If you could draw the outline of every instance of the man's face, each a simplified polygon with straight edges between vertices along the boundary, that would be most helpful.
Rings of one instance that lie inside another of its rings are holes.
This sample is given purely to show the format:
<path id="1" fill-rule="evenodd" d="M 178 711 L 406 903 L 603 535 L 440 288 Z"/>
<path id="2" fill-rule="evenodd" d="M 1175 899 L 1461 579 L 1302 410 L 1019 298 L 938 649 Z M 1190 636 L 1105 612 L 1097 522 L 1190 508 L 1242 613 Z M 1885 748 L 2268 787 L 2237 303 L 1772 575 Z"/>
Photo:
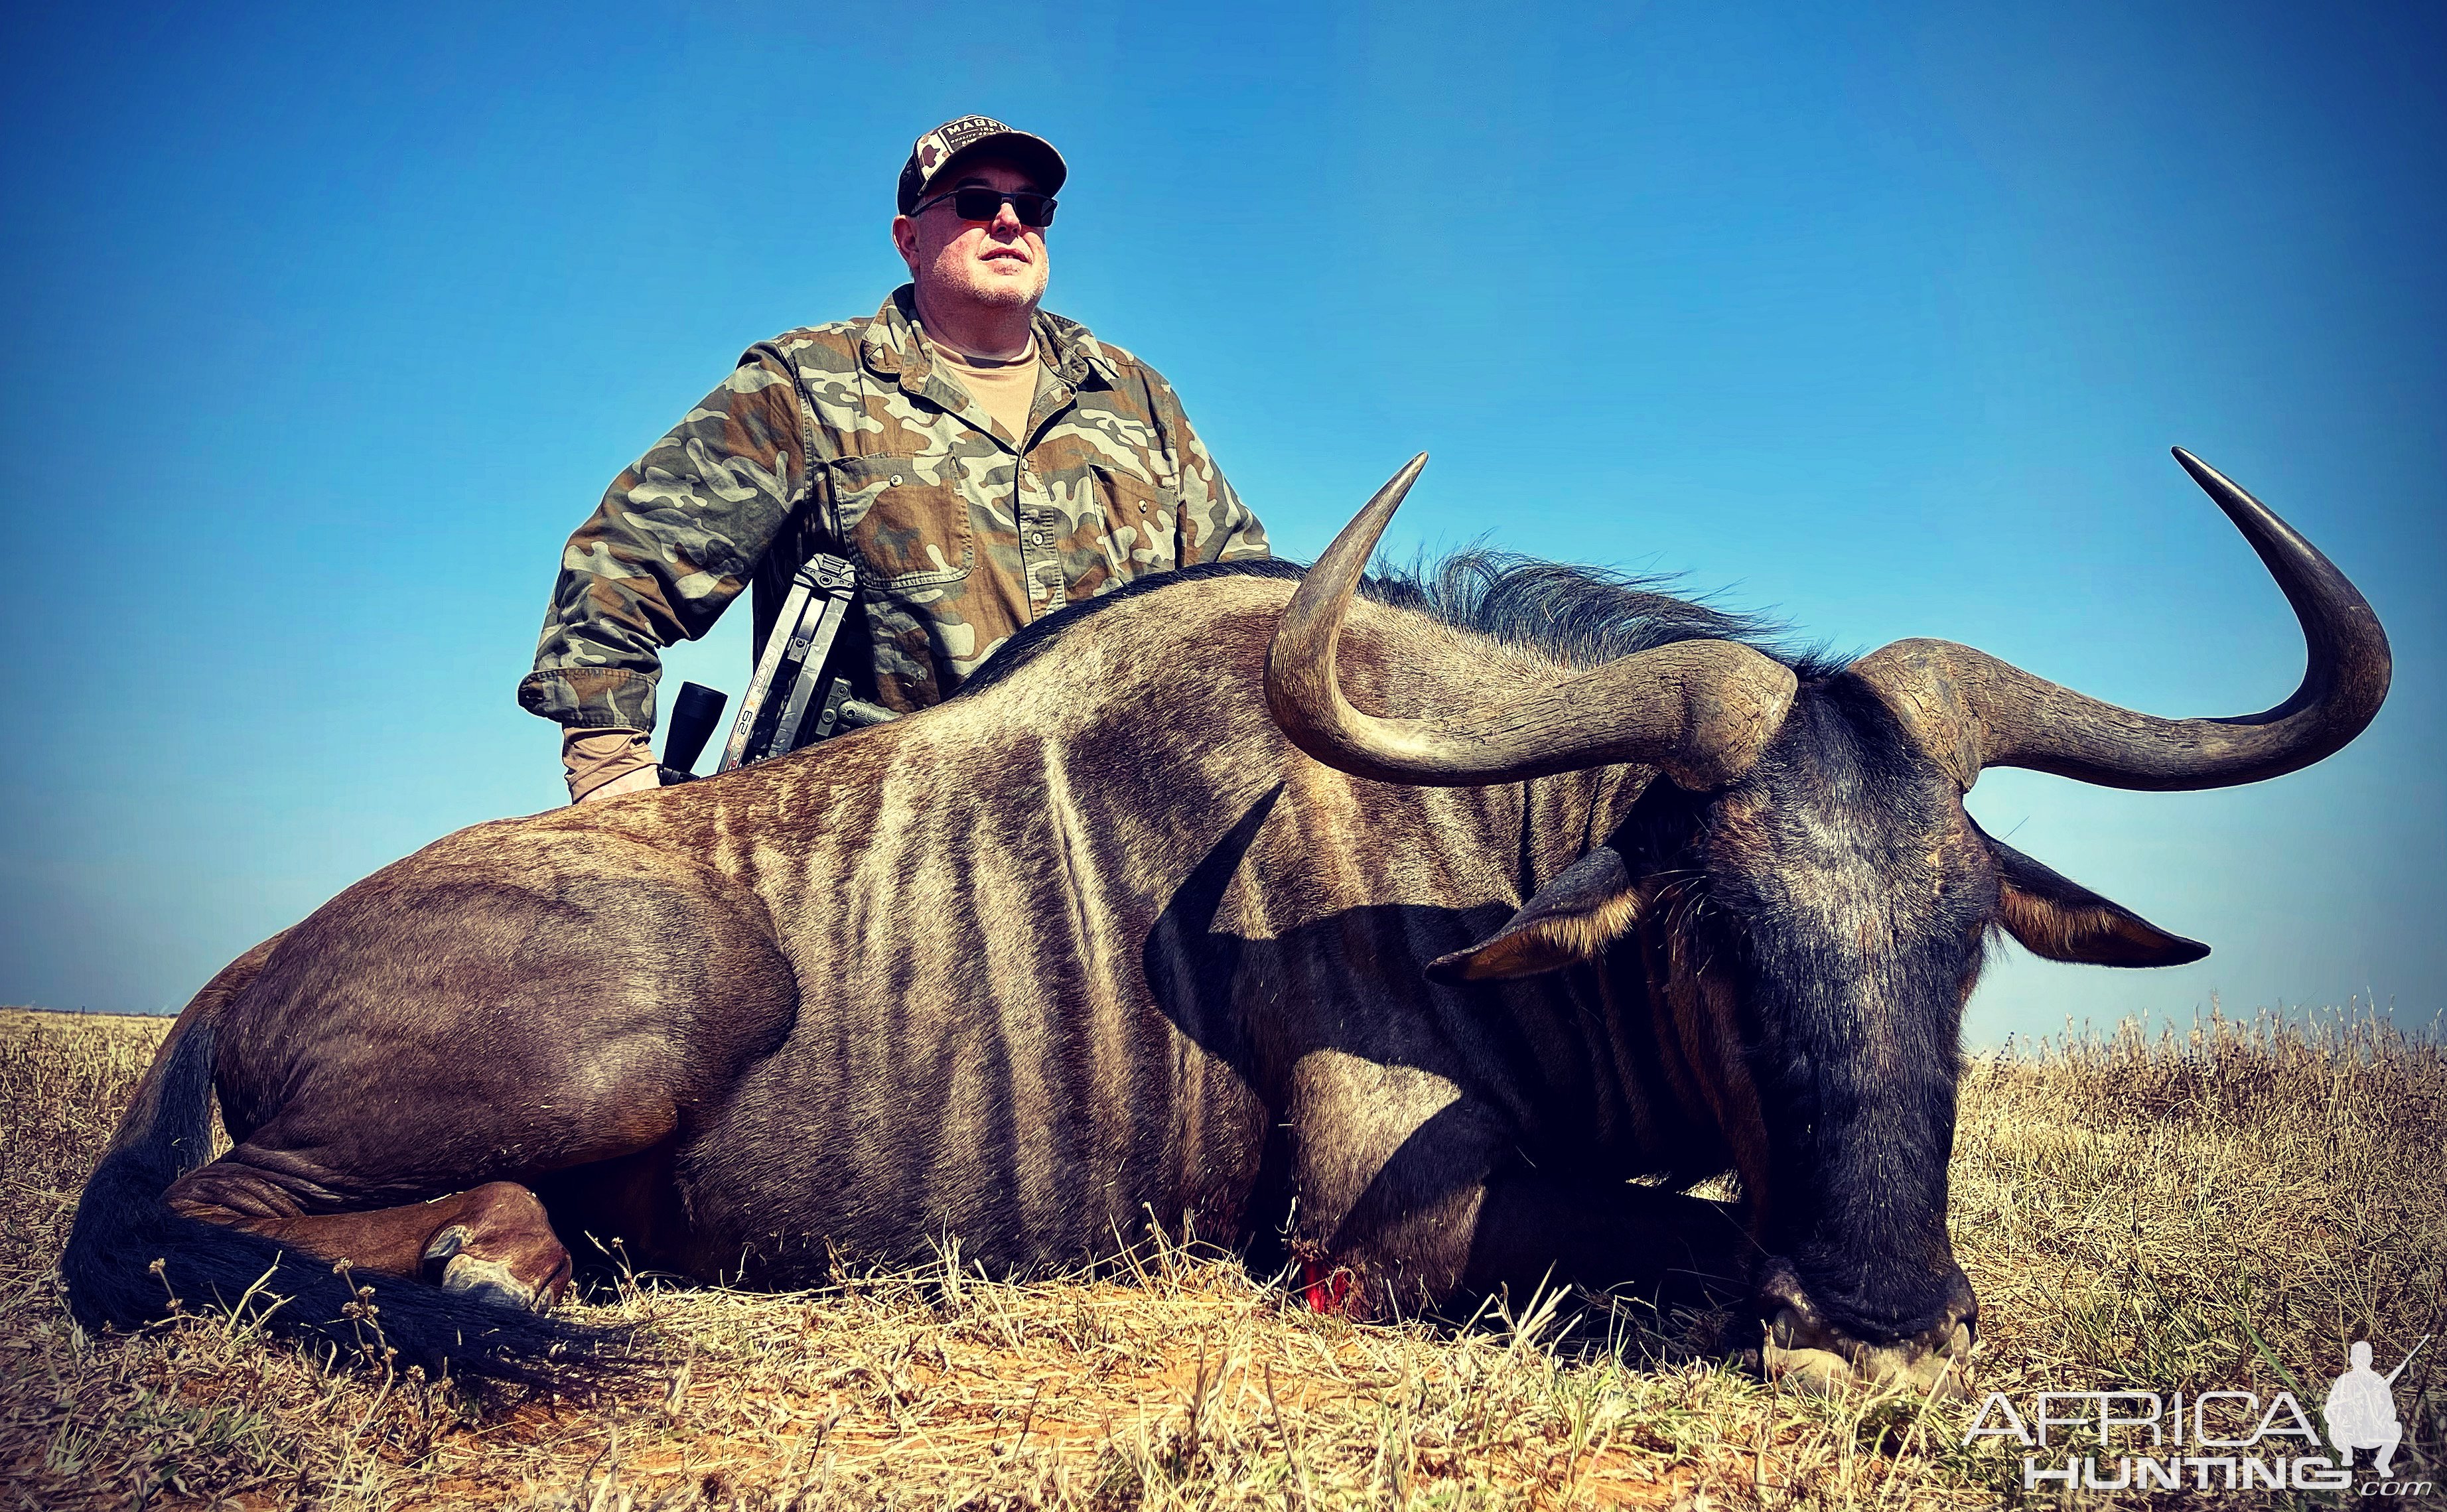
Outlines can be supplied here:
<path id="1" fill-rule="evenodd" d="M 1034 192 L 1038 187 L 1030 176 L 1004 161 L 988 159 L 962 164 L 954 178 L 938 176 L 921 198 L 919 214 L 895 217 L 892 228 L 896 245 L 922 292 L 931 300 L 950 298 L 1003 307 L 1034 307 L 1047 287 L 1049 268 L 1043 232 L 1023 226 L 1009 203 L 1000 205 L 993 221 L 962 220 L 950 199 L 929 205 L 925 202 L 962 185 L 981 184 L 999 190 Z"/>

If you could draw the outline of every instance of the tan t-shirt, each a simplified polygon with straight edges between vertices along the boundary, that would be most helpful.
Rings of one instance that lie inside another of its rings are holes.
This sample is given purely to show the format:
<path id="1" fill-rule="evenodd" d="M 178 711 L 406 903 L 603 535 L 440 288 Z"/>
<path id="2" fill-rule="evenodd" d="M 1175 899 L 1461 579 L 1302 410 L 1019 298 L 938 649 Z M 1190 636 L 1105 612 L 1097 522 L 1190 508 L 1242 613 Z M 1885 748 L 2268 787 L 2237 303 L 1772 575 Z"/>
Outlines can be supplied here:
<path id="1" fill-rule="evenodd" d="M 1004 361 L 973 357 L 928 338 L 935 359 L 942 365 L 1012 439 L 1025 446 L 1028 418 L 1040 379 L 1046 370 L 1033 334 L 1029 347 L 1019 357 Z"/>

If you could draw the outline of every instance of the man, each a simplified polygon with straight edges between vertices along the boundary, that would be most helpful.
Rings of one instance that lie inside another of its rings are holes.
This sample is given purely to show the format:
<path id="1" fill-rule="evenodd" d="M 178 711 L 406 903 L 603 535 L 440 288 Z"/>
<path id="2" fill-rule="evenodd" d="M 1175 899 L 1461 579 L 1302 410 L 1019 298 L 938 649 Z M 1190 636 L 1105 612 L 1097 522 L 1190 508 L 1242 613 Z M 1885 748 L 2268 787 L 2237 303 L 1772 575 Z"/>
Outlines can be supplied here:
<path id="1" fill-rule="evenodd" d="M 1230 489 L 1160 374 L 1075 323 L 1037 309 L 1049 279 L 1046 236 L 1068 168 L 1049 142 L 974 115 L 921 135 L 901 170 L 892 237 L 912 276 L 872 317 L 799 330 L 749 349 L 731 376 L 610 487 L 596 513 L 570 538 L 522 706 L 564 727 L 564 764 L 573 801 L 593 802 L 656 784 L 650 746 L 662 646 L 701 635 L 751 580 L 760 649 L 796 570 L 817 552 L 844 556 L 857 566 L 863 621 L 844 628 L 856 694 L 903 712 L 939 703 L 1018 629 L 1070 602 L 1182 564 L 1267 556 L 1264 531 Z"/>

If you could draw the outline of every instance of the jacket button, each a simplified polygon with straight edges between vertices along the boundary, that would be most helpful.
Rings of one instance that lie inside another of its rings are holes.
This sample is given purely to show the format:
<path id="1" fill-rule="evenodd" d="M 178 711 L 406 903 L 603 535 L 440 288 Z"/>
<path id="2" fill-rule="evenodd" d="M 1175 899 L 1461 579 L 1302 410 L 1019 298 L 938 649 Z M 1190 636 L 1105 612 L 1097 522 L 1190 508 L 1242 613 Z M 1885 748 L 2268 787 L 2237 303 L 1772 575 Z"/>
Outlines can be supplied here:
<path id="1" fill-rule="evenodd" d="M 899 474 L 892 474 L 889 479 L 889 485 L 894 486 L 899 486 L 903 482 L 902 475 Z"/>

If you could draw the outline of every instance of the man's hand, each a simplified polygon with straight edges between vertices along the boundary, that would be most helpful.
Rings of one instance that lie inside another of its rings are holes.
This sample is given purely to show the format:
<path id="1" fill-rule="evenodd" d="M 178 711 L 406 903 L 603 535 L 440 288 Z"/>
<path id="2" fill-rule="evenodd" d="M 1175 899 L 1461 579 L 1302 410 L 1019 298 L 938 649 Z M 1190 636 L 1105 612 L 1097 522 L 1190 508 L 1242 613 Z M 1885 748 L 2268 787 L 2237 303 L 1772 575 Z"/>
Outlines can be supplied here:
<path id="1" fill-rule="evenodd" d="M 592 788 L 573 802 L 587 803 L 659 786 L 659 776 L 656 767 L 651 766 L 641 767 Z"/>

